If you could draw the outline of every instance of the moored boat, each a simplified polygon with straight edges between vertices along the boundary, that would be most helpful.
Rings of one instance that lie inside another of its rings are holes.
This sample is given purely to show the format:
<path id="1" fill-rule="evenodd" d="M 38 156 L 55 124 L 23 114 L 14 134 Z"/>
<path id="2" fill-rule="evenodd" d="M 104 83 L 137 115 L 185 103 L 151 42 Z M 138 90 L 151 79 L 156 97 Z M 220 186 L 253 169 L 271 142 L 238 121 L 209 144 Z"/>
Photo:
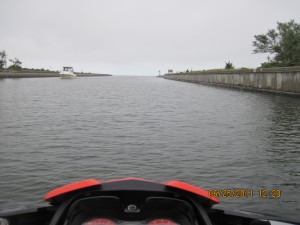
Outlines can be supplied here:
<path id="1" fill-rule="evenodd" d="M 75 78 L 76 76 L 72 67 L 63 67 L 63 69 L 60 73 L 60 77 L 63 78 Z"/>
<path id="2" fill-rule="evenodd" d="M 291 222 L 279 217 L 247 212 L 230 212 L 213 206 L 219 203 L 218 199 L 209 195 L 209 192 L 205 190 L 180 181 L 172 181 L 161 183 L 135 178 L 125 178 L 116 180 L 102 181 L 91 179 L 74 183 L 52 190 L 46 195 L 44 199 L 50 205 L 38 207 L 21 207 L 6 209 L 0 212 L 0 225 L 33 225 L 37 224 L 44 225 L 115 225 L 119 224 L 128 225 L 235 225 L 283 225 L 300 224 L 299 222 Z"/>

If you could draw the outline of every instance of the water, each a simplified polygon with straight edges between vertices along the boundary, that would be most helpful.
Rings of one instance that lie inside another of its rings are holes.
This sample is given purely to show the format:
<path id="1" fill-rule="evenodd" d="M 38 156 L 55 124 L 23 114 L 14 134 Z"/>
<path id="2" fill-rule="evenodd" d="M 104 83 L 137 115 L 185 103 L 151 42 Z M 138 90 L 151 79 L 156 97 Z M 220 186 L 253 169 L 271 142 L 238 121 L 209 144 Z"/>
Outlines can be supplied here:
<path id="1" fill-rule="evenodd" d="M 94 178 L 104 180 L 132 176 L 159 181 L 178 179 L 208 189 L 253 189 L 253 198 L 220 198 L 223 207 L 274 214 L 293 219 L 299 219 L 300 209 L 300 100 L 295 98 L 259 93 L 253 93 L 167 80 L 151 77 L 114 77 L 94 77 L 63 80 L 56 78 L 0 79 L 0 205 L 17 202 L 28 202 L 39 203 L 46 192 L 58 186 L 83 179 Z M 258 196 L 258 189 L 281 190 L 281 195 L 279 199 L 262 198 Z"/>

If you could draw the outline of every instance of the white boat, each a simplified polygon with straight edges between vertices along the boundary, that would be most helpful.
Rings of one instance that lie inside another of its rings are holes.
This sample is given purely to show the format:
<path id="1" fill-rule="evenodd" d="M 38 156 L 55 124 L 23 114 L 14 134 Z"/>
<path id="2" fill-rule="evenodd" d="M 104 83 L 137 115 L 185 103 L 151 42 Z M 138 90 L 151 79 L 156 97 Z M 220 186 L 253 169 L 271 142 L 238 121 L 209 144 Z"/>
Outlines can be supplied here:
<path id="1" fill-rule="evenodd" d="M 60 73 L 60 77 L 63 78 L 75 78 L 76 76 L 76 74 L 74 72 L 72 67 L 63 67 L 63 69 Z"/>

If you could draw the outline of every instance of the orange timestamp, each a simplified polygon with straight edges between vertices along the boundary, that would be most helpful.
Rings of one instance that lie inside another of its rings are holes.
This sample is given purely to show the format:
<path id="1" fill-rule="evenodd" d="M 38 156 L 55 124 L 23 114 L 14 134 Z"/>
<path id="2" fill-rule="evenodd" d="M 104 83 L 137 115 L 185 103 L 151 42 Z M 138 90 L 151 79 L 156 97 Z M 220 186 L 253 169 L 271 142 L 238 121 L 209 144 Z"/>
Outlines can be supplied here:
<path id="1" fill-rule="evenodd" d="M 281 197 L 281 193 L 282 193 L 280 189 L 260 189 L 259 192 L 259 196 L 260 198 L 264 198 L 279 199 Z"/>
<path id="2" fill-rule="evenodd" d="M 208 193 L 209 197 L 224 198 L 235 198 L 239 199 L 244 198 L 252 198 L 257 194 L 258 197 L 260 198 L 279 199 L 281 196 L 281 190 L 279 189 L 261 189 L 257 191 L 255 191 L 252 189 L 212 189 L 208 191 Z"/>
<path id="3" fill-rule="evenodd" d="M 209 197 L 213 197 L 220 198 L 220 197 L 225 198 L 252 198 L 253 196 L 253 190 L 251 189 L 212 189 L 208 191 L 208 193 Z"/>

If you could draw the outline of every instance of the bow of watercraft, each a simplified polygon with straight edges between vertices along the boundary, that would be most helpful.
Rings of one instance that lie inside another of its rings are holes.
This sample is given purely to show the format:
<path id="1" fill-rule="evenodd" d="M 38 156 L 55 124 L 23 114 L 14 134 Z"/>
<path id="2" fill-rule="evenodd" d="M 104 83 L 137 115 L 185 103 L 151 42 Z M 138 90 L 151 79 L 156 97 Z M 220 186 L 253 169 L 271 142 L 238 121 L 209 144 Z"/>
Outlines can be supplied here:
<path id="1" fill-rule="evenodd" d="M 268 225 L 276 223 L 295 224 L 281 218 L 252 213 L 242 212 L 230 212 L 220 209 L 216 209 L 212 206 L 219 203 L 219 199 L 209 196 L 208 191 L 180 181 L 172 181 L 161 183 L 135 178 L 125 178 L 116 180 L 102 181 L 91 179 L 74 183 L 52 190 L 45 196 L 44 200 L 48 202 L 48 205 L 39 207 L 29 207 L 5 209 L 0 212 L 0 225 L 34 225 L 36 224 L 47 225 L 113 225 L 118 224 L 129 225 L 201 225 L 217 225 L 221 224 L 230 225 Z"/>

